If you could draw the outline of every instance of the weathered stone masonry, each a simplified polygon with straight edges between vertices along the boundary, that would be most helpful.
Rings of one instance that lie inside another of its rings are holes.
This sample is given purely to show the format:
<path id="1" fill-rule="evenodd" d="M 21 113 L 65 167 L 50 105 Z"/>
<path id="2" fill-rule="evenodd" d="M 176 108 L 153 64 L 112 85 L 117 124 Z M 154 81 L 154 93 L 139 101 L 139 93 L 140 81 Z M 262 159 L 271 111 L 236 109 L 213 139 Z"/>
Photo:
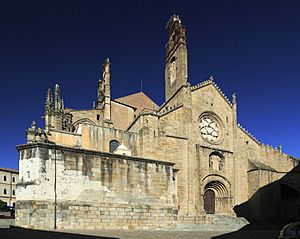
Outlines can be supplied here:
<path id="1" fill-rule="evenodd" d="M 18 186 L 19 194 L 24 195 L 17 201 L 17 225 L 21 226 L 48 229 L 56 228 L 61 229 L 99 229 L 103 228 L 130 229 L 171 228 L 176 219 L 177 213 L 176 170 L 173 169 L 173 163 L 164 162 L 120 155 L 116 155 L 88 150 L 78 149 L 43 143 L 35 143 L 17 146 L 20 153 L 20 163 L 23 177 Z"/>
<path id="2" fill-rule="evenodd" d="M 216 83 L 213 77 L 192 86 L 188 78 L 188 59 L 185 27 L 181 23 L 179 16 L 173 15 L 167 23 L 168 40 L 166 45 L 165 70 L 165 101 L 160 107 L 142 92 L 132 94 L 115 99 L 111 98 L 110 60 L 106 59 L 102 66 L 102 76 L 97 85 L 97 97 L 93 108 L 80 110 L 66 107 L 61 95 L 60 87 L 56 83 L 53 98 L 50 88 L 47 92 L 45 106 L 45 129 L 37 128 L 35 121 L 27 131 L 27 144 L 18 146 L 20 157 L 20 182 L 17 186 L 17 210 L 16 225 L 26 227 L 48 229 L 99 229 L 141 229 L 183 227 L 190 228 L 190 224 L 238 223 L 240 227 L 240 221 L 236 216 L 258 221 L 266 218 L 270 220 L 300 218 L 299 203 L 300 191 L 290 174 L 300 162 L 282 151 L 282 147 L 273 147 L 263 144 L 239 124 L 236 93 L 229 100 Z M 277 209 L 279 204 L 297 214 Z M 271 208 L 270 201 L 277 202 Z"/>

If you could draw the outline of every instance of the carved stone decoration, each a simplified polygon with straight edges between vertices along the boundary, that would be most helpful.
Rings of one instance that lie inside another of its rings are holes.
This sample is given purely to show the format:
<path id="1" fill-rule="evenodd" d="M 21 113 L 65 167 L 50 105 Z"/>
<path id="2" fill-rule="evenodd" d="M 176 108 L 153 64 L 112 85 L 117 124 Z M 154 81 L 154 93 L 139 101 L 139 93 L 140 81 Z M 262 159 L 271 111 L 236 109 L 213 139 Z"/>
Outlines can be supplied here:
<path id="1" fill-rule="evenodd" d="M 98 90 L 97 105 L 97 109 L 103 109 L 104 105 L 105 96 L 104 91 L 104 87 L 103 82 L 104 81 L 100 80 L 98 82 L 98 88 L 97 86 Z"/>
<path id="2" fill-rule="evenodd" d="M 205 111 L 200 115 L 198 119 L 199 131 L 201 138 L 205 141 L 210 145 L 215 144 L 221 144 L 225 137 L 225 130 L 224 132 L 225 127 L 220 117 L 213 112 L 211 111 Z"/>
<path id="3" fill-rule="evenodd" d="M 225 162 L 224 157 L 223 157 L 217 153 L 212 153 L 209 157 L 209 166 L 210 170 L 215 171 L 223 171 L 225 166 Z"/>
<path id="4" fill-rule="evenodd" d="M 202 138 L 209 142 L 213 142 L 217 140 L 219 138 L 220 134 L 220 127 L 217 121 L 213 118 L 208 116 L 205 116 L 200 119 L 199 128 L 200 126 L 200 131 Z"/>
<path id="5" fill-rule="evenodd" d="M 72 114 L 68 113 L 67 113 L 63 115 L 62 122 L 62 130 L 70 132 L 73 132 L 74 131 L 74 127 L 72 123 L 72 116 L 73 118 Z"/>
<path id="6" fill-rule="evenodd" d="M 219 163 L 219 171 L 224 171 L 225 163 L 224 157 L 223 159 L 222 157 Z"/>
<path id="7" fill-rule="evenodd" d="M 40 142 L 49 142 L 47 135 L 44 129 L 38 128 L 37 129 L 37 125 L 35 121 L 33 121 L 31 125 L 31 127 L 26 130 L 27 139 L 27 143 Z"/>

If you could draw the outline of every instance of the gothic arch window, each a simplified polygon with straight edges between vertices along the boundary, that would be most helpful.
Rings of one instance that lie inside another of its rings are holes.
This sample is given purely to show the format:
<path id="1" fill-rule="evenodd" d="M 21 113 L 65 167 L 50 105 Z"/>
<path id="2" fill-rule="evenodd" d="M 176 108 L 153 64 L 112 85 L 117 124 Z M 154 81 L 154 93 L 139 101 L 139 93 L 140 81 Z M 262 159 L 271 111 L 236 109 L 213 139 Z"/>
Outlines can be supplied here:
<path id="1" fill-rule="evenodd" d="M 109 152 L 112 153 L 115 151 L 120 144 L 119 141 L 115 140 L 111 140 L 109 144 Z"/>
<path id="2" fill-rule="evenodd" d="M 225 166 L 225 159 L 223 155 L 219 152 L 217 151 L 212 152 L 209 156 L 209 166 L 210 170 L 219 171 L 223 171 Z"/>
<path id="3" fill-rule="evenodd" d="M 7 177 L 5 175 L 4 177 L 4 181 L 7 181 Z"/>
<path id="4" fill-rule="evenodd" d="M 12 195 L 15 195 L 15 190 L 12 190 Z"/>
<path id="5" fill-rule="evenodd" d="M 4 193 L 6 196 L 7 192 L 7 189 L 5 187 L 4 189 Z"/>
<path id="6" fill-rule="evenodd" d="M 12 182 L 15 182 L 15 177 L 13 177 L 12 180 Z"/>

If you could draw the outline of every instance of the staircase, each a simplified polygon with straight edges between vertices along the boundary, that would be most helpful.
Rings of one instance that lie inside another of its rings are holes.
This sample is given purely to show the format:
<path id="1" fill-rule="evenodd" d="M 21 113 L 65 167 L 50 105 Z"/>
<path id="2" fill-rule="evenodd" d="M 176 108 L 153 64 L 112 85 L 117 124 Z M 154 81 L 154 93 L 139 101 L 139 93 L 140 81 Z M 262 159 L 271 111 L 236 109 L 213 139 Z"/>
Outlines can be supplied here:
<path id="1" fill-rule="evenodd" d="M 178 230 L 220 230 L 225 231 L 223 230 L 233 231 L 238 230 L 243 227 L 250 223 L 244 218 L 227 215 L 223 215 L 207 214 L 205 215 L 191 216 L 180 216 L 180 217 L 177 222 L 175 229 Z"/>

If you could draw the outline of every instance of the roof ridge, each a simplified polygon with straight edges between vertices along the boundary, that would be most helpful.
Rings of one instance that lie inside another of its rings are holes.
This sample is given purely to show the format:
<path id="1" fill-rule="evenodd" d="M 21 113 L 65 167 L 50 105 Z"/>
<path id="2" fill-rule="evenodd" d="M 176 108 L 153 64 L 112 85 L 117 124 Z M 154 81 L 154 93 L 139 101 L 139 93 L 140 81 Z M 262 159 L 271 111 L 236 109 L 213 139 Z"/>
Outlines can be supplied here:
<path id="1" fill-rule="evenodd" d="M 239 123 L 236 125 L 245 133 L 257 143 L 260 145 L 262 145 L 262 142 L 260 141 L 246 129 Z"/>
<path id="2" fill-rule="evenodd" d="M 272 167 L 268 165 L 261 161 L 253 159 L 248 159 L 248 162 L 249 160 L 251 164 L 258 169 L 267 170 L 277 172 L 279 171 L 276 170 Z"/>
<path id="3" fill-rule="evenodd" d="M 146 98 L 157 107 L 159 107 L 155 101 L 153 100 L 146 94 L 142 91 L 141 91 L 127 95 L 114 99 L 114 101 L 118 101 L 117 102 L 124 99 L 132 98 L 132 97 L 140 95 L 144 96 Z"/>
<path id="4" fill-rule="evenodd" d="M 19 173 L 19 171 L 15 169 L 10 168 L 0 167 L 0 171 L 3 170 L 1 171 L 5 171 Z"/>
<path id="5" fill-rule="evenodd" d="M 137 95 L 142 93 L 143 94 L 147 96 L 144 92 L 140 91 L 138 92 L 132 93 L 127 95 L 116 98 L 115 100 L 123 98 L 132 96 Z"/>

